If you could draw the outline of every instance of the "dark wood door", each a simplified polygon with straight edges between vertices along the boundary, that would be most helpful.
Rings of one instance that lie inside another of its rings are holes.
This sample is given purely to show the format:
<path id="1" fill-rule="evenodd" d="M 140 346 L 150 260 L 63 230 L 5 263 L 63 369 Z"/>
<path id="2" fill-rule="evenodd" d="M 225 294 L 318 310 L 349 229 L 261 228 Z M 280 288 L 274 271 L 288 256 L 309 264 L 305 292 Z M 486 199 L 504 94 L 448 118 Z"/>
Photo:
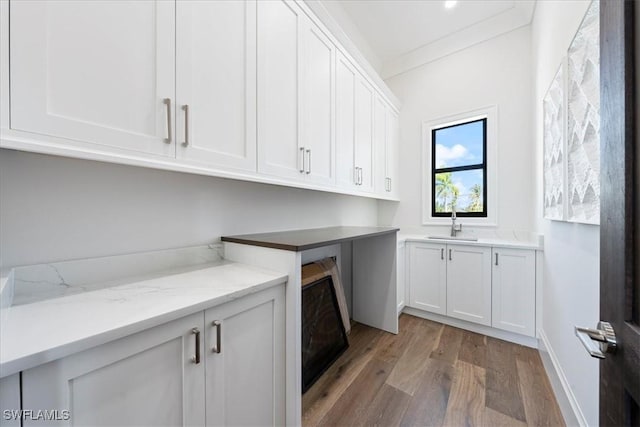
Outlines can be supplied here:
<path id="1" fill-rule="evenodd" d="M 640 207 L 640 167 L 638 143 L 638 124 L 640 117 L 638 103 L 639 62 L 640 4 L 639 0 L 603 0 L 600 5 L 601 57 L 601 159 L 600 296 L 600 316 L 602 320 L 610 322 L 615 331 L 618 343 L 616 353 L 606 355 L 600 366 L 600 426 L 640 426 L 639 406 L 640 402 Z"/>

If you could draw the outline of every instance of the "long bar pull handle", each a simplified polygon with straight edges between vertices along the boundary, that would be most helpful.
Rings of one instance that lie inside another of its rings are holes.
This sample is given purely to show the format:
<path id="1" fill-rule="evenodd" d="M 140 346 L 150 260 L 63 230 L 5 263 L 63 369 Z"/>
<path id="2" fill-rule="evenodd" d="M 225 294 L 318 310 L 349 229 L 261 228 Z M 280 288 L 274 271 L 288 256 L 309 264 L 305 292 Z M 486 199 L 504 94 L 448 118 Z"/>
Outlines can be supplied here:
<path id="1" fill-rule="evenodd" d="M 189 145 L 189 105 L 186 105 L 186 104 L 182 106 L 182 110 L 184 111 L 185 117 L 185 141 L 181 144 L 185 147 Z"/>
<path id="2" fill-rule="evenodd" d="M 359 173 L 360 169 L 359 167 L 355 167 L 354 172 L 354 177 L 355 185 L 360 185 L 359 178 Z"/>
<path id="3" fill-rule="evenodd" d="M 169 98 L 164 98 L 163 101 L 166 107 L 167 119 L 167 136 L 164 140 L 165 143 L 169 144 L 171 143 L 173 138 L 172 135 L 171 113 L 171 99 Z"/>
<path id="4" fill-rule="evenodd" d="M 310 174 L 311 172 L 311 151 L 310 149 L 306 149 L 306 153 L 308 157 L 307 167 L 306 174 Z"/>
<path id="5" fill-rule="evenodd" d="M 299 171 L 300 173 L 304 173 L 306 168 L 305 165 L 305 149 L 304 147 L 300 147 L 299 150 L 300 150 L 301 160 L 301 168 Z"/>
<path id="6" fill-rule="evenodd" d="M 498 266 L 499 264 L 499 255 L 496 251 L 495 256 L 495 265 Z"/>
<path id="7" fill-rule="evenodd" d="M 216 320 L 212 322 L 212 326 L 216 328 L 216 345 L 212 348 L 212 352 L 215 353 L 221 353 L 221 322 L 217 320 Z"/>
<path id="8" fill-rule="evenodd" d="M 444 260 L 444 248 L 441 248 L 441 260 Z"/>
<path id="9" fill-rule="evenodd" d="M 363 169 L 361 168 L 359 168 L 359 185 L 362 185 L 363 183 Z"/>
<path id="10" fill-rule="evenodd" d="M 452 249 L 449 249 L 449 261 L 452 261 Z"/>
<path id="11" fill-rule="evenodd" d="M 195 354 L 192 358 L 192 362 L 196 364 L 199 364 L 201 360 L 200 341 L 200 332 L 198 328 L 193 328 L 192 330 L 192 334 L 195 335 Z"/>

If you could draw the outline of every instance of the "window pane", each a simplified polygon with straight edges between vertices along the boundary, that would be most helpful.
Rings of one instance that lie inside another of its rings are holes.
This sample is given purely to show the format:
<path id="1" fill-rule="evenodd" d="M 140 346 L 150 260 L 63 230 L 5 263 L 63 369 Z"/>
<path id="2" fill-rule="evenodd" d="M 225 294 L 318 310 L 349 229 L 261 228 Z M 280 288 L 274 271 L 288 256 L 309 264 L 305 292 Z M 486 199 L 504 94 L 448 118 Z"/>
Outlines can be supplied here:
<path id="1" fill-rule="evenodd" d="M 470 165 L 483 163 L 484 120 L 481 120 L 436 130 L 434 131 L 435 144 L 435 164 L 436 168 L 450 167 Z"/>
<path id="2" fill-rule="evenodd" d="M 435 213 L 451 213 L 452 206 L 455 206 L 457 212 L 484 212 L 484 189 L 483 185 L 484 177 L 484 169 L 475 169 L 473 170 L 441 173 L 435 174 Z"/>

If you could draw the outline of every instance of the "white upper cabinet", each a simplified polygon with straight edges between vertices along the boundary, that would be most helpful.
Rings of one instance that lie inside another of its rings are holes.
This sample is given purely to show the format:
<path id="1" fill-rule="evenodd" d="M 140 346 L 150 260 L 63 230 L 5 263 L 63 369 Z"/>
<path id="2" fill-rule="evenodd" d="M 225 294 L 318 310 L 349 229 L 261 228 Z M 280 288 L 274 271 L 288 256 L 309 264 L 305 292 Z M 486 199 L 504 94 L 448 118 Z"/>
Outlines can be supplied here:
<path id="1" fill-rule="evenodd" d="M 358 177 L 355 168 L 355 161 L 354 157 L 355 149 L 355 88 L 357 72 L 355 68 L 343 54 L 338 51 L 336 61 L 336 145 L 337 183 L 339 187 L 350 189 L 355 187 L 358 181 Z"/>
<path id="2" fill-rule="evenodd" d="M 491 247 L 486 247 L 455 245 L 448 245 L 447 250 L 447 315 L 456 318 L 484 325 L 491 326 L 491 300 L 492 296 L 491 289 Z"/>
<path id="3" fill-rule="evenodd" d="M 493 279 L 492 302 L 492 327 L 531 336 L 535 336 L 535 252 L 531 250 L 494 248 L 492 273 Z"/>
<path id="4" fill-rule="evenodd" d="M 0 0 L 0 87 L 11 95 L 0 98 L 0 147 L 261 182 L 383 198 L 396 198 L 394 145 L 397 138 L 397 116 L 383 90 L 350 55 L 302 0 L 132 0 L 126 1 Z"/>
<path id="5" fill-rule="evenodd" d="M 304 167 L 307 180 L 317 183 L 328 184 L 335 184 L 335 145 L 335 47 L 326 34 L 307 18 L 302 21 L 303 25 L 302 35 L 303 55 L 302 79 L 303 85 L 303 97 L 302 101 L 303 119 L 302 139 L 300 145 L 305 151 Z"/>
<path id="6" fill-rule="evenodd" d="M 299 70 L 301 51 L 299 44 L 302 15 L 302 11 L 292 2 L 281 0 L 258 1 L 257 8 L 257 73 L 258 95 L 257 104 L 258 172 L 296 180 L 304 179 L 305 171 L 303 163 L 306 156 L 303 147 L 299 146 L 300 98 Z"/>
<path id="7" fill-rule="evenodd" d="M 374 148 L 373 125 L 374 91 L 370 84 L 359 74 L 355 84 L 355 161 L 356 173 L 358 180 L 359 189 L 366 192 L 372 192 L 374 188 Z"/>
<path id="8" fill-rule="evenodd" d="M 376 192 L 382 195 L 386 195 L 388 188 L 388 180 L 386 162 L 387 139 L 389 135 L 388 127 L 389 127 L 387 110 L 388 108 L 380 95 L 376 93 L 374 99 L 373 135 L 374 139 L 375 155 L 376 164 L 375 165 L 374 178 L 375 188 Z"/>
<path id="9" fill-rule="evenodd" d="M 375 189 L 377 193 L 384 197 L 388 197 L 397 198 L 397 168 L 399 129 L 399 123 L 397 114 L 388 103 L 386 103 L 380 95 L 376 93 L 374 105 L 374 136 L 376 168 L 375 171 Z"/>
<path id="10" fill-rule="evenodd" d="M 399 188 L 398 176 L 399 164 L 399 116 L 394 110 L 387 106 L 387 117 L 386 122 L 387 134 L 384 154 L 385 180 L 385 184 L 384 189 L 389 196 L 394 198 L 398 198 Z"/>
<path id="11" fill-rule="evenodd" d="M 177 158 L 225 169 L 237 169 L 255 172 L 256 168 L 256 1 L 180 1 L 176 2 L 176 38 L 177 42 L 176 69 Z"/>
<path id="12" fill-rule="evenodd" d="M 163 99 L 174 99 L 175 26 L 175 4 L 167 1 L 15 1 L 10 4 L 10 36 L 11 114 L 10 125 L 12 129 L 69 140 L 69 145 L 91 149 L 112 148 L 165 156 L 174 156 L 173 131 L 173 113 Z"/>

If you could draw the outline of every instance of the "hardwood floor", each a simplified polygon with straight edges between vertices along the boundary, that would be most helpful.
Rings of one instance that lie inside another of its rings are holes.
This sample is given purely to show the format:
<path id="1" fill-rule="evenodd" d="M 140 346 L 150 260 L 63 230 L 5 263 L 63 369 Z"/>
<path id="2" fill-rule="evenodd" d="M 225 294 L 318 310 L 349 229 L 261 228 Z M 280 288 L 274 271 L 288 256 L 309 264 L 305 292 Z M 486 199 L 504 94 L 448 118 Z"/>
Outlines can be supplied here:
<path id="1" fill-rule="evenodd" d="M 302 398 L 303 426 L 355 425 L 385 426 L 564 426 L 564 422 L 554 397 L 540 358 L 536 350 L 404 314 L 400 318 L 400 334 L 394 335 L 359 324 L 353 325 L 350 337 L 350 347 Z"/>

